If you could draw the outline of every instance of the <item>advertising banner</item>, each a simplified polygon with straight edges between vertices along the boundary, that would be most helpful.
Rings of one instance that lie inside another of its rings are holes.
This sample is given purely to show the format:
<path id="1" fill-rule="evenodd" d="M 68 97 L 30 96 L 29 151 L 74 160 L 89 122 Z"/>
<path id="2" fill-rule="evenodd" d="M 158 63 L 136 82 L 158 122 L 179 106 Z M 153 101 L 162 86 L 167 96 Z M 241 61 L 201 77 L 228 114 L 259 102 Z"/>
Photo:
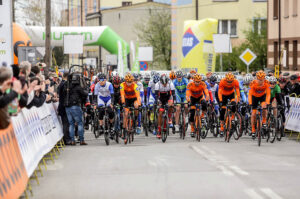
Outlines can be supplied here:
<path id="1" fill-rule="evenodd" d="M 184 33 L 182 43 L 182 53 L 183 57 L 181 65 L 181 68 L 192 68 L 196 69 L 200 73 L 215 72 L 215 64 L 216 58 L 214 50 L 213 39 L 213 34 L 217 34 L 218 22 L 216 19 L 212 19 L 208 18 L 209 19 L 198 20 L 200 21 L 193 20 L 189 20 L 184 22 Z"/>
<path id="2" fill-rule="evenodd" d="M 300 126 L 300 98 L 290 97 L 289 96 L 290 104 L 290 110 L 287 114 L 286 112 L 286 123 L 285 127 L 286 129 L 294 131 L 299 132 Z"/>
<path id="3" fill-rule="evenodd" d="M 12 10 L 11 5 L 12 1 L 7 0 L 5 1 L 0 1 L 0 67 L 4 61 L 5 62 L 6 62 L 8 66 L 12 64 L 13 58 L 13 54 L 12 35 Z"/>

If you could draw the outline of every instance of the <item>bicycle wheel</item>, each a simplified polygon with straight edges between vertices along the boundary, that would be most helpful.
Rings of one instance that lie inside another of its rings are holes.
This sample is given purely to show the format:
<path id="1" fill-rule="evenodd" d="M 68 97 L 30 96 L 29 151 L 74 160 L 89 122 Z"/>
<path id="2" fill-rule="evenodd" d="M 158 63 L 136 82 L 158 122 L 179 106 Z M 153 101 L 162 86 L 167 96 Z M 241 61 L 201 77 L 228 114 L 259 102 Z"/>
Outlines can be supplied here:
<path id="1" fill-rule="evenodd" d="M 218 131 L 217 118 L 216 113 L 213 111 L 210 115 L 209 123 L 210 131 L 213 135 L 215 137 L 219 136 L 218 135 Z"/>
<path id="2" fill-rule="evenodd" d="M 282 116 L 278 111 L 279 116 L 278 114 L 277 120 L 276 137 L 278 141 L 281 141 L 282 136 L 284 132 L 283 120 Z"/>
<path id="3" fill-rule="evenodd" d="M 225 124 L 223 125 L 225 125 L 224 129 L 225 133 L 225 142 L 229 142 L 230 138 L 230 121 L 229 114 L 226 114 L 225 120 Z"/>
<path id="4" fill-rule="evenodd" d="M 180 138 L 183 139 L 184 139 L 183 136 L 184 129 L 183 124 L 183 118 L 181 117 L 183 117 L 181 113 L 180 112 L 179 119 L 179 126 L 180 124 L 179 130 Z"/>
<path id="5" fill-rule="evenodd" d="M 197 117 L 196 115 L 195 127 L 196 135 L 196 139 L 199 143 L 201 139 L 201 135 L 200 122 L 200 115 L 199 115 Z"/>
<path id="6" fill-rule="evenodd" d="M 274 143 L 274 142 L 276 138 L 276 128 L 277 126 L 275 118 L 273 115 L 270 115 L 267 121 L 268 127 L 267 126 L 268 132 L 268 137 L 267 141 L 270 140 L 270 143 Z"/>
<path id="7" fill-rule="evenodd" d="M 233 136 L 235 140 L 237 140 L 242 136 L 242 132 L 241 123 L 242 121 L 240 113 L 236 112 L 234 115 L 234 129 L 232 129 L 233 131 Z"/>
<path id="8" fill-rule="evenodd" d="M 185 139 L 186 131 L 187 130 L 186 127 L 186 123 L 185 118 L 183 114 L 184 113 L 180 114 L 181 116 L 181 129 L 182 139 Z"/>
<path id="9" fill-rule="evenodd" d="M 204 122 L 202 123 L 201 121 L 201 128 L 202 126 L 201 131 L 201 138 L 204 139 L 207 137 L 209 129 L 208 126 L 208 118 L 206 114 L 205 115 L 203 119 Z"/>
<path id="10" fill-rule="evenodd" d="M 161 126 L 162 131 L 161 134 L 162 142 L 165 143 L 166 141 L 169 129 L 168 119 L 167 117 L 163 117 L 162 122 L 162 128 Z"/>
<path id="11" fill-rule="evenodd" d="M 94 117 L 93 132 L 94 133 L 96 140 L 98 138 L 100 134 L 99 133 L 99 128 L 100 124 L 99 126 L 99 121 L 97 116 Z"/>
<path id="12" fill-rule="evenodd" d="M 148 114 L 147 110 L 143 110 L 143 118 L 142 116 L 143 124 L 143 129 L 145 133 L 145 136 L 148 136 Z"/>
<path id="13" fill-rule="evenodd" d="M 105 125 L 105 131 L 104 136 L 106 145 L 109 145 L 110 144 L 110 140 L 109 135 L 110 133 L 108 125 L 108 119 L 105 115 L 104 117 Z"/>
<path id="14" fill-rule="evenodd" d="M 257 113 L 256 118 L 256 133 L 258 141 L 258 146 L 262 145 L 261 144 L 261 135 L 262 137 L 261 133 L 262 135 L 261 128 L 261 120 L 259 115 Z"/>

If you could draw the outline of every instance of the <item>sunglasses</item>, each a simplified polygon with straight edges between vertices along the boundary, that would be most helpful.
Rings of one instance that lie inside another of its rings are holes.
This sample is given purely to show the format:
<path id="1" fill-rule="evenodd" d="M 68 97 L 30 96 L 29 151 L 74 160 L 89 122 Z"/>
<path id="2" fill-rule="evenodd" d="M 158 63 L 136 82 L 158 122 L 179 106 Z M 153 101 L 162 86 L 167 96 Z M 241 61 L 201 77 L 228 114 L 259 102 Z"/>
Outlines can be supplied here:
<path id="1" fill-rule="evenodd" d="M 106 80 L 107 79 L 101 79 L 98 81 L 102 82 Z"/>
<path id="2" fill-rule="evenodd" d="M 227 83 L 232 83 L 234 81 L 227 81 Z"/>
<path id="3" fill-rule="evenodd" d="M 270 83 L 270 85 L 276 85 L 276 83 Z"/>

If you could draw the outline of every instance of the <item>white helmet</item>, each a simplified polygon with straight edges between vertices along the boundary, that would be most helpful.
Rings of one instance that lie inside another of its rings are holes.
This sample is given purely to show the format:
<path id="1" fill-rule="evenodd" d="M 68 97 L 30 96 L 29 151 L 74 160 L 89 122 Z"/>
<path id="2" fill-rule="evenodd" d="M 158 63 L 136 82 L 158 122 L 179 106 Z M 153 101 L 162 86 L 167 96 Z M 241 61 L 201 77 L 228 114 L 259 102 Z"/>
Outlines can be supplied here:
<path id="1" fill-rule="evenodd" d="M 243 79 L 243 83 L 246 84 L 250 84 L 253 80 L 253 76 L 251 75 L 246 75 Z"/>
<path id="2" fill-rule="evenodd" d="M 268 79 L 269 82 L 274 84 L 274 83 L 278 82 L 277 81 L 276 77 L 272 76 L 271 75 Z"/>

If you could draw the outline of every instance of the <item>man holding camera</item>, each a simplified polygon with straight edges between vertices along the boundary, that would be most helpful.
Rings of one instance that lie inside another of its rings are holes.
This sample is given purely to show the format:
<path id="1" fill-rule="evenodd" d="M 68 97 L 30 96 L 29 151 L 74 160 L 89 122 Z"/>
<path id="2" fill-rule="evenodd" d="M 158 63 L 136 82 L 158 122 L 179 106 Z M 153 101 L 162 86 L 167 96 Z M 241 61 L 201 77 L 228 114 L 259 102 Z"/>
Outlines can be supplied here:
<path id="1" fill-rule="evenodd" d="M 82 83 L 82 78 L 81 74 L 77 73 L 73 73 L 73 74 L 69 76 L 68 80 L 65 84 L 64 88 L 64 92 L 66 95 L 64 99 L 64 103 L 66 108 L 67 117 L 69 122 L 69 130 L 71 141 L 71 145 L 76 145 L 75 138 L 75 121 L 78 126 L 78 132 L 80 141 L 80 145 L 87 145 L 87 144 L 84 140 L 83 118 L 83 113 L 81 107 L 82 101 L 86 99 L 88 95 L 88 93 L 85 89 Z"/>

